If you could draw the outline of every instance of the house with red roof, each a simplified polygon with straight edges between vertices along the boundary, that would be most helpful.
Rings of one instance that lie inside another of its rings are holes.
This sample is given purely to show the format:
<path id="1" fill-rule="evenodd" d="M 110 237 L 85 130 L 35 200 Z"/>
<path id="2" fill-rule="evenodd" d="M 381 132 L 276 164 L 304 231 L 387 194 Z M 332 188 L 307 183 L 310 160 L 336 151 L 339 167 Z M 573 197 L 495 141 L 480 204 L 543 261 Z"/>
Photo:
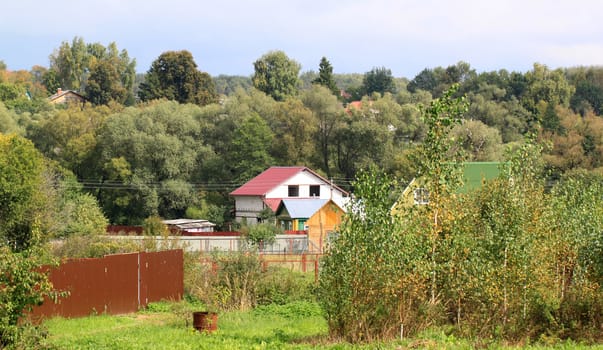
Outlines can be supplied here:
<path id="1" fill-rule="evenodd" d="M 282 199 L 324 199 L 331 200 L 341 208 L 345 208 L 348 200 L 348 193 L 341 188 L 309 168 L 302 166 L 272 166 L 229 194 L 235 199 L 235 219 L 240 222 L 245 221 L 249 224 L 255 224 L 261 221 L 260 214 L 267 209 L 275 213 Z"/>

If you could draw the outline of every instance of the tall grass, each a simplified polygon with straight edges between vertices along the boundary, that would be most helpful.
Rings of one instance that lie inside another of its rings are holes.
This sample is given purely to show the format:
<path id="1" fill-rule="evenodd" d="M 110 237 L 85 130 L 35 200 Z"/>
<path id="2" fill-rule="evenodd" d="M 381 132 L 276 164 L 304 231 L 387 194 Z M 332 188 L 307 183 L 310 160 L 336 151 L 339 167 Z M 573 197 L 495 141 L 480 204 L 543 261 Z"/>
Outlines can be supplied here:
<path id="1" fill-rule="evenodd" d="M 261 306 L 253 310 L 224 312 L 219 315 L 218 330 L 214 333 L 208 334 L 200 333 L 192 328 L 192 311 L 203 306 L 183 302 L 151 304 L 149 310 L 128 315 L 116 316 L 99 315 L 76 319 L 53 318 L 45 322 L 50 335 L 47 342 L 59 349 L 217 349 L 443 349 L 469 349 L 486 347 L 493 349 L 514 349 L 520 346 L 506 346 L 495 343 L 477 343 L 470 340 L 456 338 L 444 329 L 432 329 L 423 333 L 412 339 L 397 340 L 385 343 L 374 343 L 353 345 L 328 339 L 327 324 L 318 305 L 312 302 L 300 301 L 288 304 Z M 555 345 L 530 345 L 522 344 L 521 348 L 530 349 L 603 349 L 603 346 L 589 347 L 574 343 L 559 343 Z"/>

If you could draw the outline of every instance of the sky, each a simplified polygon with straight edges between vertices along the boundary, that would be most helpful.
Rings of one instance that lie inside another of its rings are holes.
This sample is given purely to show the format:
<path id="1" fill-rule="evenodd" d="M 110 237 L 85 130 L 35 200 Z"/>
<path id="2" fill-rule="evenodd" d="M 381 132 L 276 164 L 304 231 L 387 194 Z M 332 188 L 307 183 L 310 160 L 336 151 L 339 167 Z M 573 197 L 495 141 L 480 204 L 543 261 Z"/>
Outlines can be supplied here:
<path id="1" fill-rule="evenodd" d="M 131 58 L 136 59 L 138 72 L 147 72 L 153 61 L 165 51 L 189 50 L 200 70 L 215 76 L 222 74 L 252 76 L 254 62 L 269 51 L 280 50 L 302 65 L 301 72 L 316 71 L 323 55 L 329 60 L 335 73 L 365 73 L 378 66 L 390 69 L 395 77 L 413 78 L 425 68 L 446 67 L 463 60 L 478 72 L 502 70 L 526 72 L 533 68 L 534 63 L 543 64 L 552 69 L 580 66 L 603 66 L 603 0 L 294 0 L 63 0 L 55 2 L 44 0 L 15 0 L 2 3 L 0 25 L 0 58 L 10 70 L 31 69 L 34 65 L 49 66 L 49 55 L 65 41 L 71 42 L 74 37 L 82 37 L 86 43 L 116 44 L 119 50 L 125 49 Z"/>

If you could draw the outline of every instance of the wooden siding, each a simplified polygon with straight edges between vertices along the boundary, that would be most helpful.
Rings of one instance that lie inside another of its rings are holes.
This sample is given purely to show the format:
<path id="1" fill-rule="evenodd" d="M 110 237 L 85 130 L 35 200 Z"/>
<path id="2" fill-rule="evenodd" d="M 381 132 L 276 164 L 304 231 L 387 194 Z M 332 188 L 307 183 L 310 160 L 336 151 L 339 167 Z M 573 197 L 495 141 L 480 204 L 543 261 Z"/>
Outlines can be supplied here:
<path id="1" fill-rule="evenodd" d="M 342 209 L 332 202 L 328 202 L 318 211 L 306 221 L 305 225 L 308 226 L 308 238 L 312 243 L 309 248 L 311 252 L 314 246 L 318 248 L 321 252 L 324 251 L 326 241 L 329 233 L 337 230 L 342 221 L 342 217 L 344 213 Z"/>

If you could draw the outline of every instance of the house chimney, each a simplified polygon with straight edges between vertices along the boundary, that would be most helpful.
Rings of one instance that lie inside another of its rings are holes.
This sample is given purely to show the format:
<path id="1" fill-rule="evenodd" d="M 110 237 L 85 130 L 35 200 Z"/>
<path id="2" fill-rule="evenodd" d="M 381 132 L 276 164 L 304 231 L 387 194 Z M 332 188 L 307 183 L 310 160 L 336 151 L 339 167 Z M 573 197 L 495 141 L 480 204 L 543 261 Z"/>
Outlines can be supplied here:
<path id="1" fill-rule="evenodd" d="M 57 90 L 57 95 L 60 95 L 62 91 L 61 87 L 60 89 L 59 87 Z"/>

